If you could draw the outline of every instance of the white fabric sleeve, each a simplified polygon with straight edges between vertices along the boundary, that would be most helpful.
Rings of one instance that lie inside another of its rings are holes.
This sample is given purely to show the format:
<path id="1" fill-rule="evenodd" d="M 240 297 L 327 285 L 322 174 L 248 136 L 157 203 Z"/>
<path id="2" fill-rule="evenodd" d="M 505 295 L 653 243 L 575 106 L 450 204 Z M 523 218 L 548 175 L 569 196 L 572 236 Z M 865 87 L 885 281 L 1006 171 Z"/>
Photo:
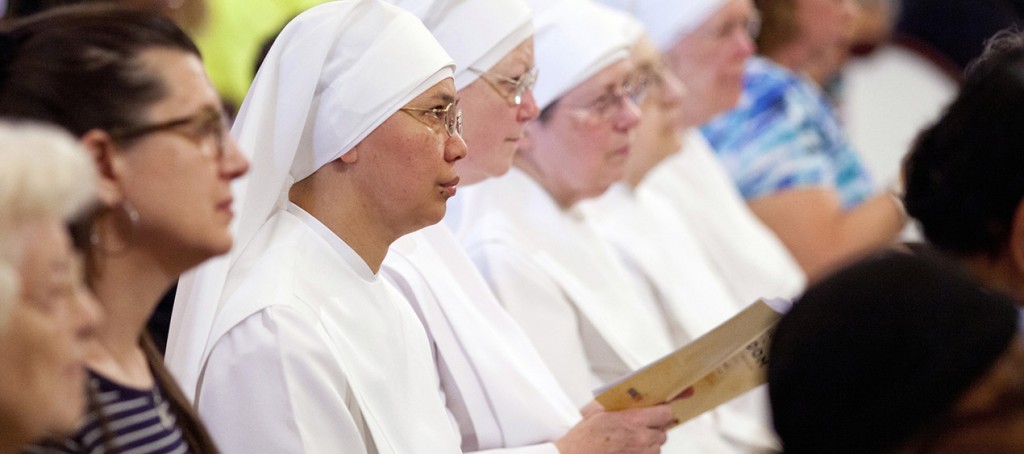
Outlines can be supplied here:
<path id="1" fill-rule="evenodd" d="M 500 302 L 528 336 L 544 361 L 575 405 L 581 407 L 593 399 L 592 390 L 600 384 L 591 369 L 587 359 L 587 351 L 581 336 L 579 315 L 572 303 L 554 280 L 543 271 L 520 254 L 514 247 L 501 243 L 489 243 L 474 248 L 468 252 Z"/>
<path id="2" fill-rule="evenodd" d="M 202 377 L 196 407 L 222 452 L 325 453 L 352 452 L 374 452 L 371 439 L 364 441 L 362 420 L 343 371 L 328 348 L 329 338 L 315 315 L 307 310 L 275 305 L 250 316 L 220 338 L 213 348 Z"/>

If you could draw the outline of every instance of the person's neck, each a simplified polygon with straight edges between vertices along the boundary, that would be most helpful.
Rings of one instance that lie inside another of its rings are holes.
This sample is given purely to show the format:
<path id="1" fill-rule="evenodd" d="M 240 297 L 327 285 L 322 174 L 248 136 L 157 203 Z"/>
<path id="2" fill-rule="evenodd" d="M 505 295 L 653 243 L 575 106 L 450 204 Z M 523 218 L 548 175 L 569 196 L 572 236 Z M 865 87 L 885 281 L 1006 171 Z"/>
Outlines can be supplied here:
<path id="1" fill-rule="evenodd" d="M 799 74 L 804 72 L 812 57 L 812 49 L 808 46 L 801 45 L 798 43 L 794 43 L 778 49 L 774 52 L 765 56 L 777 64 Z"/>
<path id="2" fill-rule="evenodd" d="M 391 244 L 405 233 L 394 233 L 385 222 L 376 222 L 377 215 L 363 204 L 332 200 L 322 200 L 316 197 L 303 197 L 292 194 L 291 201 L 322 223 L 360 256 L 374 274 L 378 273 Z"/>
<path id="3" fill-rule="evenodd" d="M 582 194 L 567 185 L 563 184 L 557 173 L 549 173 L 539 166 L 535 165 L 532 160 L 526 159 L 517 155 L 514 162 L 514 167 L 525 173 L 528 177 L 534 181 L 547 193 L 563 212 L 570 209 L 578 202 L 588 197 Z"/>
<path id="4" fill-rule="evenodd" d="M 627 161 L 624 176 L 622 181 L 631 189 L 637 188 L 648 175 L 661 163 L 670 156 L 679 151 L 683 144 L 681 132 L 677 135 L 674 142 L 666 142 L 650 145 L 649 149 L 639 149 L 639 146 L 635 147 L 633 153 Z"/>
<path id="5" fill-rule="evenodd" d="M 152 376 L 143 350 L 139 341 L 160 298 L 169 288 L 178 275 L 140 248 L 132 248 L 121 253 L 105 255 L 101 252 L 96 255 L 96 273 L 91 286 L 104 310 L 104 316 L 93 340 L 86 361 L 90 368 L 125 385 L 140 387 L 152 386 Z"/>
<path id="6" fill-rule="evenodd" d="M 622 181 L 626 186 L 633 190 L 637 188 L 649 171 L 635 171 L 637 170 L 630 171 L 628 168 Z"/>
<path id="7" fill-rule="evenodd" d="M 681 108 L 680 121 L 678 129 L 681 131 L 687 131 L 691 129 L 698 128 L 707 123 L 725 110 L 714 110 L 698 103 L 692 103 Z M 730 109 L 735 106 L 729 106 Z"/>
<path id="8" fill-rule="evenodd" d="M 638 144 L 634 144 L 634 149 L 626 162 L 622 182 L 631 189 L 635 189 L 661 159 L 650 149 L 642 149 Z"/>
<path id="9" fill-rule="evenodd" d="M 993 258 L 984 254 L 959 259 L 968 271 L 988 287 L 1007 293 L 1017 300 L 1018 306 L 1024 307 L 1024 277 L 1008 257 L 1001 257 Z"/>

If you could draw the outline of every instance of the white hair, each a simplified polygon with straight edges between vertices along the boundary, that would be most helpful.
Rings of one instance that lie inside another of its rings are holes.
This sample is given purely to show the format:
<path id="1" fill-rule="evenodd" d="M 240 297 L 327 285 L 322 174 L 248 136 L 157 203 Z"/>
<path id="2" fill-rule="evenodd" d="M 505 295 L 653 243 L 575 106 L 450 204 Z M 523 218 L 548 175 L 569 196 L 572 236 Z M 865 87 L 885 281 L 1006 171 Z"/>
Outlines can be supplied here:
<path id="1" fill-rule="evenodd" d="M 10 308 L 20 293 L 20 276 L 18 271 L 24 246 L 24 227 L 34 221 L 50 218 L 68 221 L 85 210 L 95 200 L 96 182 L 95 168 L 87 154 L 70 134 L 59 128 L 30 123 L 13 123 L 0 121 L 0 214 L 0 328 L 4 323 Z"/>

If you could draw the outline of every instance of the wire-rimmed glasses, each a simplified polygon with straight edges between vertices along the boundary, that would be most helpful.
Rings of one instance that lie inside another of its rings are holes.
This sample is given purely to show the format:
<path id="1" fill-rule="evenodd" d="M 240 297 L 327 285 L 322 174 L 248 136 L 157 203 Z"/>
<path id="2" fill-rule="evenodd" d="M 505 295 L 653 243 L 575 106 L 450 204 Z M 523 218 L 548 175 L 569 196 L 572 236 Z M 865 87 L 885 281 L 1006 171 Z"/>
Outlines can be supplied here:
<path id="1" fill-rule="evenodd" d="M 538 75 L 538 68 L 532 68 L 516 78 L 512 78 L 491 72 L 469 67 L 468 70 L 480 75 L 483 80 L 502 97 L 506 98 L 509 103 L 514 106 L 518 106 L 522 104 L 524 94 L 533 88 L 536 82 Z M 498 87 L 491 79 L 494 79 L 501 83 L 506 84 L 512 87 L 511 93 Z"/>
<path id="2" fill-rule="evenodd" d="M 648 78 L 635 75 L 628 79 L 617 89 L 608 91 L 590 103 L 585 105 L 566 105 L 575 111 L 585 113 L 593 118 L 603 120 L 608 120 L 612 118 L 615 113 L 619 111 L 627 99 L 634 105 L 639 105 L 647 94 L 648 84 L 652 81 Z"/>
<path id="3" fill-rule="evenodd" d="M 462 117 L 462 112 L 460 107 L 458 101 L 453 101 L 444 107 L 426 108 L 403 107 L 399 110 L 404 112 L 428 126 L 434 126 L 425 121 L 418 115 L 413 114 L 413 112 L 429 113 L 436 118 L 443 122 L 446 131 L 450 137 L 457 134 L 461 137 L 463 128 Z"/>

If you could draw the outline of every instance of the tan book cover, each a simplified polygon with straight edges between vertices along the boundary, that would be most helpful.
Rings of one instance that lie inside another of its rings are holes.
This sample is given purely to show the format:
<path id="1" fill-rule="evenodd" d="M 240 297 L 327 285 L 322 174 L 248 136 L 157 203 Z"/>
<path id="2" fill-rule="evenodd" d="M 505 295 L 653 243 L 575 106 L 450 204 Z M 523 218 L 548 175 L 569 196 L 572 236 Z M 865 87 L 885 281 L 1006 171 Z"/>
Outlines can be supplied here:
<path id="1" fill-rule="evenodd" d="M 651 406 L 669 402 L 678 422 L 683 423 L 764 383 L 768 358 L 768 348 L 776 323 L 790 305 L 788 301 L 779 299 L 771 300 L 760 299 L 736 315 L 689 344 L 645 367 L 597 391 L 596 400 L 610 411 Z"/>

